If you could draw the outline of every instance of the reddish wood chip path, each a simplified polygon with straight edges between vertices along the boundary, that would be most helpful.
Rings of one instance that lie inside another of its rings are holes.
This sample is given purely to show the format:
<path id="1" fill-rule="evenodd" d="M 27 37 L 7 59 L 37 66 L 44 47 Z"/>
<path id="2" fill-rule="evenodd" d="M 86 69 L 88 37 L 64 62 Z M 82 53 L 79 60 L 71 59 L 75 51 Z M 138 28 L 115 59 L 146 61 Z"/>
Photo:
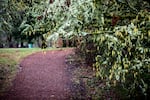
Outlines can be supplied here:
<path id="1" fill-rule="evenodd" d="M 42 52 L 37 53 L 29 56 L 22 61 L 21 65 L 22 69 L 21 70 L 16 77 L 16 79 L 14 80 L 12 88 L 10 89 L 5 98 L 2 99 L 7 100 L 69 100 L 70 98 L 70 92 L 68 84 L 69 84 L 69 76 L 67 72 L 66 71 L 65 57 L 70 54 L 73 53 L 73 49 L 64 49 L 66 50 L 49 51 L 45 52 L 47 53 L 45 54 Z"/>

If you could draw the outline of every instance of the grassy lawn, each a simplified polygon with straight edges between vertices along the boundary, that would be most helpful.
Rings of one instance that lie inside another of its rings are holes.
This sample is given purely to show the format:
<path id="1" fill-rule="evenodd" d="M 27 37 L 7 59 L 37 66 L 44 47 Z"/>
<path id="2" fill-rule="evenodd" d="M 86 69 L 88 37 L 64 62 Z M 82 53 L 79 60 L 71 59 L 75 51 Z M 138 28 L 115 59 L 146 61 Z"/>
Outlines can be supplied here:
<path id="1" fill-rule="evenodd" d="M 11 83 L 15 76 L 18 68 L 19 66 L 19 64 L 23 58 L 31 54 L 42 51 L 52 50 L 56 50 L 65 49 L 63 48 L 50 48 L 43 50 L 39 48 L 1 48 L 0 51 L 0 97 L 3 93 L 4 92 L 5 92 L 10 85 L 11 87 Z"/>

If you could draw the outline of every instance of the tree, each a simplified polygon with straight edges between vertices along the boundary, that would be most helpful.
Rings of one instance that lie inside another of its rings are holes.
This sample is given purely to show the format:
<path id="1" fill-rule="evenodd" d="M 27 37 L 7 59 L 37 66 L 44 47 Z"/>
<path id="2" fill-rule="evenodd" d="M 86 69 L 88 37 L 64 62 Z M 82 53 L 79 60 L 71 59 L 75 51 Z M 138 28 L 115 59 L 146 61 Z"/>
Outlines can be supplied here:
<path id="1" fill-rule="evenodd" d="M 107 86 L 111 87 L 115 87 L 117 86 L 124 91 L 123 97 L 129 99 L 133 98 L 137 99 L 142 98 L 148 98 L 148 97 L 150 90 L 149 84 L 150 80 L 148 79 L 149 75 L 150 58 L 149 54 L 150 54 L 149 48 L 150 50 L 149 44 L 150 46 L 149 33 L 150 26 L 149 21 L 150 23 L 149 15 L 150 17 L 149 8 L 149 3 L 145 2 L 141 0 L 131 1 L 133 0 L 105 0 L 105 2 L 101 0 L 95 0 L 95 6 L 96 8 L 95 13 L 96 27 L 92 33 L 91 41 L 93 41 L 94 47 L 87 51 L 95 51 L 91 53 L 94 55 L 95 68 L 96 72 L 96 76 L 100 78 L 106 82 Z M 101 8 L 106 8 L 104 9 Z"/>
<path id="2" fill-rule="evenodd" d="M 77 36 L 79 37 L 81 33 L 87 33 L 83 39 L 81 47 L 81 51 L 86 57 L 90 57 L 90 60 L 93 56 L 93 61 L 95 62 L 96 76 L 100 78 L 105 80 L 108 86 L 119 86 L 126 91 L 126 97 L 133 98 L 137 98 L 141 96 L 146 98 L 150 90 L 149 85 L 149 79 L 146 77 L 149 77 L 149 72 L 150 60 L 149 53 L 150 55 L 149 47 L 150 43 L 149 36 L 149 14 L 149 3 L 141 0 L 131 1 L 133 0 L 108 0 L 102 1 L 104 0 L 84 1 L 80 0 L 76 1 L 72 0 L 71 2 L 71 6 L 67 7 L 62 5 L 64 1 L 61 1 L 61 4 L 59 6 L 59 1 L 55 1 L 50 3 L 48 7 L 51 11 L 47 10 L 48 17 L 49 17 L 52 24 L 48 24 L 54 26 L 51 27 L 50 34 L 54 33 L 59 34 L 66 36 Z M 126 79 L 131 78 L 131 81 Z M 91 45 L 93 46 L 89 46 L 89 42 Z M 88 54 L 94 55 L 92 56 Z"/>
<path id="3" fill-rule="evenodd" d="M 79 1 L 73 0 L 66 0 L 58 1 L 60 0 L 55 0 L 53 3 L 48 5 L 47 16 L 48 20 L 50 20 L 51 24 L 51 28 L 49 32 L 47 40 L 48 39 L 52 39 L 51 36 L 51 34 L 56 33 L 52 36 L 56 37 L 57 36 L 62 36 L 62 37 L 71 39 L 75 37 L 78 41 L 80 39 L 78 38 L 86 34 L 88 32 L 84 32 L 84 27 L 87 27 L 84 25 L 89 25 L 87 24 L 91 21 L 93 14 L 93 2 L 90 0 L 77 0 Z"/>
<path id="4" fill-rule="evenodd" d="M 2 6 L 0 6 L 4 8 L 0 11 L 2 12 L 1 17 L 1 23 L 0 21 L 1 25 L 0 30 L 1 30 L 1 34 L 7 38 L 6 46 L 11 47 L 13 43 L 14 44 L 15 43 L 14 40 L 15 42 L 14 37 L 16 40 L 19 36 L 18 37 L 19 33 L 18 28 L 23 18 L 24 12 L 26 8 L 26 6 L 22 0 L 4 0 L 6 1 L 1 1 Z M 3 38 L 2 36 L 1 38 Z"/>

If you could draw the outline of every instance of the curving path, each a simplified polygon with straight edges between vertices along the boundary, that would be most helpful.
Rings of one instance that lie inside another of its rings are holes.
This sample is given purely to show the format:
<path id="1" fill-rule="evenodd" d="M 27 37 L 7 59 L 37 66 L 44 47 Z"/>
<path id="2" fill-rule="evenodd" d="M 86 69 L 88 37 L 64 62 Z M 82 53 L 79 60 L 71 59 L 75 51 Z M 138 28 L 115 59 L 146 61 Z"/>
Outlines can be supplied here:
<path id="1" fill-rule="evenodd" d="M 21 62 L 20 67 L 21 65 L 21 69 L 20 71 L 16 77 L 11 88 L 5 97 L 2 98 L 2 100 L 70 100 L 70 92 L 68 84 L 70 84 L 70 76 L 68 73 L 66 68 L 65 57 L 70 54 L 73 53 L 73 49 L 67 49 L 63 50 L 48 51 L 45 53 L 42 52 L 36 53 L 27 57 Z"/>

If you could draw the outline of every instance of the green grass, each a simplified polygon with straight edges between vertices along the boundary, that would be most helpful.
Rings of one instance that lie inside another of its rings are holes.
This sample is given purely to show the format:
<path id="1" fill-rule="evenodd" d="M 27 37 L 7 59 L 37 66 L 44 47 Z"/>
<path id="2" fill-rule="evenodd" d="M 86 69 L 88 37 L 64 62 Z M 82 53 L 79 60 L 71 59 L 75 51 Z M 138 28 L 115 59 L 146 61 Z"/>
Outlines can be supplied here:
<path id="1" fill-rule="evenodd" d="M 27 56 L 37 52 L 40 52 L 44 51 L 42 52 L 49 50 L 61 50 L 66 48 L 48 48 L 43 50 L 39 48 L 1 48 L 0 51 L 0 96 L 3 95 L 3 92 L 6 91 L 11 84 L 11 81 L 15 78 L 17 71 L 19 63 L 23 60 L 23 58 L 27 57 Z"/>
<path id="2" fill-rule="evenodd" d="M 22 59 L 27 56 L 33 53 L 43 51 L 51 50 L 55 50 L 66 49 L 64 48 L 49 48 L 42 50 L 44 49 L 36 48 L 3 48 L 1 49 L 0 50 L 0 66 L 2 64 L 6 65 L 4 64 L 8 65 L 12 65 L 19 64 Z"/>

